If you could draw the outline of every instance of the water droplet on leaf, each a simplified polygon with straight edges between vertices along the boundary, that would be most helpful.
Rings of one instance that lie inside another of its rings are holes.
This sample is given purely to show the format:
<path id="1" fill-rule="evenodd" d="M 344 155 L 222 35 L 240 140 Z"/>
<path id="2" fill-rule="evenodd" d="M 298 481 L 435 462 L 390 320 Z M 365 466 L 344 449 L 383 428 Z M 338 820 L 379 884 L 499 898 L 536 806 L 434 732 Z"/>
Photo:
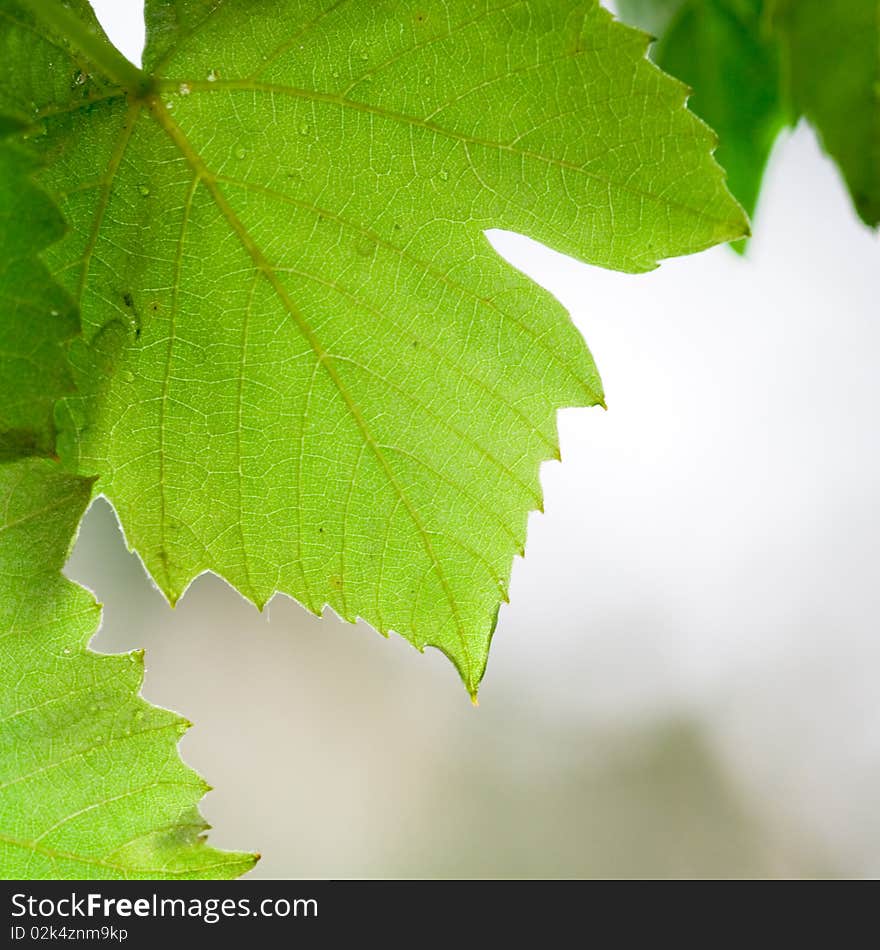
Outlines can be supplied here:
<path id="1" fill-rule="evenodd" d="M 241 160 L 245 158 L 247 154 L 246 150 L 242 147 L 238 147 L 235 152 L 237 159 Z"/>

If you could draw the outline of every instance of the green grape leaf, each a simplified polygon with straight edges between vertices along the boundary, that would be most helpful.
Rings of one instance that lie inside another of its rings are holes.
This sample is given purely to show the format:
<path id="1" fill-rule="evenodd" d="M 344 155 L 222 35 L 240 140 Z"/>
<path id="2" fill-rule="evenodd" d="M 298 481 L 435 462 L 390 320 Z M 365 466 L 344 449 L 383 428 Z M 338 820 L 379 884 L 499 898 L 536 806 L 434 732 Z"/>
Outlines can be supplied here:
<path id="1" fill-rule="evenodd" d="M 32 459 L 0 465 L 0 635 L 3 645 L 0 697 L 0 864 L 4 877 L 16 879 L 169 878 L 221 878 L 238 876 L 254 865 L 253 855 L 218 851 L 206 845 L 203 833 L 207 827 L 196 806 L 209 786 L 180 760 L 176 743 L 189 724 L 174 713 L 150 705 L 138 696 L 143 674 L 143 654 L 99 655 L 86 647 L 99 624 L 100 608 L 88 591 L 63 577 L 61 570 L 92 489 L 91 481 L 64 473 L 49 460 Z"/>
<path id="2" fill-rule="evenodd" d="M 60 200 L 71 234 L 46 252 L 52 270 L 79 303 L 87 344 L 74 349 L 81 396 L 64 401 L 58 451 L 79 474 L 100 476 L 99 488 L 114 504 L 128 540 L 171 602 L 204 570 L 218 573 L 259 606 L 280 590 L 317 613 L 325 607 L 446 652 L 475 696 L 515 554 L 523 552 L 528 511 L 541 507 L 539 464 L 558 455 L 557 408 L 603 404 L 601 382 L 589 352 L 559 303 L 496 256 L 483 233 L 491 227 L 518 231 L 590 263 L 631 271 L 649 271 L 662 257 L 693 252 L 744 235 L 748 225 L 711 154 L 715 136 L 684 107 L 685 88 L 645 60 L 646 36 L 619 24 L 596 3 L 579 0 L 468 0 L 147 2 L 146 76 L 119 61 L 81 1 L 75 25 L 48 0 L 2 1 L 9 12 L 1 50 L 0 89 L 35 106 L 46 170 L 40 181 Z"/>
<path id="3" fill-rule="evenodd" d="M 774 7 L 775 24 L 782 44 L 790 95 L 794 105 L 815 127 L 826 150 L 838 164 L 846 181 L 858 214 L 865 223 L 876 228 L 880 222 L 880 3 L 876 0 L 777 0 Z"/>
<path id="4" fill-rule="evenodd" d="M 659 66 L 693 87 L 689 107 L 700 116 L 718 133 L 720 143 L 715 156 L 728 173 L 728 186 L 750 216 L 754 213 L 764 169 L 774 142 L 787 119 L 782 97 L 778 50 L 763 20 L 763 0 L 680 0 L 651 53 Z M 625 17 L 642 26 L 655 22 L 658 6 L 668 13 L 668 3 L 647 4 L 642 0 L 621 0 L 620 9 Z M 742 249 L 745 242 L 738 242 L 737 249 Z"/>
<path id="5" fill-rule="evenodd" d="M 68 295 L 50 277 L 38 254 L 63 234 L 64 224 L 56 206 L 31 178 L 36 168 L 34 160 L 21 146 L 4 137 L 27 127 L 25 122 L 0 115 L 0 462 L 28 455 L 49 455 L 54 452 L 55 434 L 53 419 L 54 405 L 60 397 L 73 392 L 72 374 L 67 360 L 67 345 L 79 329 L 78 317 Z"/>

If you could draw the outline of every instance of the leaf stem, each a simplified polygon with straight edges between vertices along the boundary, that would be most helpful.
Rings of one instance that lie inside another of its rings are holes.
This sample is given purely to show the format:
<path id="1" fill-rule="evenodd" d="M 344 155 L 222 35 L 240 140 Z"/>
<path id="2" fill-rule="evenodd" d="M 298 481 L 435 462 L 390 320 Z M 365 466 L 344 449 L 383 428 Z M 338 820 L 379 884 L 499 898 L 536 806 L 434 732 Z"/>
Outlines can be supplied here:
<path id="1" fill-rule="evenodd" d="M 152 83 L 151 78 L 127 59 L 107 39 L 96 25 L 85 22 L 57 0 L 18 0 L 33 16 L 55 34 L 64 38 L 68 44 L 101 70 L 105 75 L 135 97 L 143 97 L 151 91 Z"/>

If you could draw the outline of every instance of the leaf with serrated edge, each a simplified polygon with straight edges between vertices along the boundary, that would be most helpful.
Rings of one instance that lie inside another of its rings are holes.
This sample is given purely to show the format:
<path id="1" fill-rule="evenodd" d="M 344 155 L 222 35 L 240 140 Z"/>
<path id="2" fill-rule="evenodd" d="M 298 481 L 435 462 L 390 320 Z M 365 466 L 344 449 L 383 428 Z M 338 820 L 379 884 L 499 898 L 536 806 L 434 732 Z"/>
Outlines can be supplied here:
<path id="1" fill-rule="evenodd" d="M 716 131 L 720 139 L 716 157 L 727 173 L 729 188 L 750 216 L 755 210 L 764 169 L 776 137 L 789 118 L 783 104 L 777 46 L 764 21 L 764 0 L 678 0 L 673 11 L 668 0 L 619 0 L 621 15 L 628 21 L 649 29 L 664 12 L 669 17 L 651 54 L 660 67 L 688 84 L 694 90 L 687 105 Z"/>
<path id="2" fill-rule="evenodd" d="M 189 724 L 172 712 L 153 706 L 138 696 L 143 674 L 143 654 L 99 655 L 86 647 L 99 624 L 101 610 L 90 593 L 60 574 L 78 523 L 91 495 L 91 481 L 63 473 L 56 464 L 43 460 L 27 460 L 0 466 L 0 638 L 3 657 L 0 673 L 0 868 L 7 879 L 162 878 L 175 879 L 236 877 L 254 866 L 255 856 L 215 850 L 204 842 L 205 823 L 196 806 L 209 786 L 179 758 L 177 742 Z"/>
<path id="3" fill-rule="evenodd" d="M 73 379 L 67 359 L 67 345 L 80 328 L 76 312 L 67 294 L 50 277 L 38 254 L 49 244 L 59 239 L 65 227 L 56 206 L 31 178 L 37 166 L 25 149 L 3 137 L 26 127 L 22 121 L 0 115 L 0 462 L 30 455 L 52 455 L 55 446 L 54 407 L 59 397 L 73 392 Z"/>
<path id="4" fill-rule="evenodd" d="M 528 511 L 540 507 L 539 463 L 558 456 L 556 409 L 603 403 L 601 383 L 589 353 L 560 304 L 494 254 L 483 233 L 488 227 L 515 230 L 594 264 L 632 271 L 650 270 L 663 257 L 696 251 L 745 234 L 747 224 L 711 155 L 714 135 L 684 108 L 685 89 L 645 60 L 646 36 L 617 23 L 596 3 L 553 0 L 276 2 L 148 3 L 145 65 L 155 76 L 146 84 L 102 73 L 101 56 L 78 52 L 65 68 L 88 75 L 73 97 L 40 67 L 60 60 L 66 43 L 42 29 L 8 28 L 2 41 L 15 63 L 27 46 L 29 85 L 20 91 L 45 123 L 46 186 L 59 195 L 72 234 L 51 250 L 51 267 L 79 301 L 89 345 L 77 351 L 81 397 L 66 402 L 61 455 L 82 474 L 98 474 L 131 543 L 172 602 L 201 571 L 215 571 L 260 606 L 280 590 L 318 613 L 324 606 L 447 653 L 475 696 L 514 555 L 523 551 Z"/>
<path id="5" fill-rule="evenodd" d="M 848 185 L 855 208 L 863 221 L 875 229 L 880 223 L 880 0 L 777 0 L 773 8 L 775 25 L 783 47 L 790 94 L 795 108 L 807 117 L 816 129 L 824 147 L 839 166 Z"/>

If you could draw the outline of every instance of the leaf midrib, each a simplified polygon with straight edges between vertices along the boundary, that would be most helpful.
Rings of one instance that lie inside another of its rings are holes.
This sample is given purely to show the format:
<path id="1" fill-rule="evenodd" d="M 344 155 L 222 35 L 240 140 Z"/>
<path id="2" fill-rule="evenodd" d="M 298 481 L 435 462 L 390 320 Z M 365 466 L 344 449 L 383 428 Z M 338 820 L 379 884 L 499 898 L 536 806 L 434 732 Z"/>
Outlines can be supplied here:
<path id="1" fill-rule="evenodd" d="M 264 276 L 313 352 L 318 364 L 323 366 L 331 381 L 337 389 L 365 442 L 369 445 L 391 486 L 410 516 L 447 599 L 466 663 L 465 680 L 470 693 L 475 697 L 478 684 L 474 679 L 474 665 L 458 605 L 430 536 L 417 510 L 403 489 L 394 471 L 371 432 L 359 407 L 352 397 L 335 367 L 331 356 L 324 348 L 314 331 L 293 301 L 274 268 L 228 201 L 216 177 L 180 127 L 168 114 L 165 102 L 156 93 L 145 97 L 145 103 L 151 116 L 166 133 L 190 166 L 198 181 L 204 184 L 221 214 L 237 237 L 259 273 Z"/>
<path id="2" fill-rule="evenodd" d="M 169 93 L 177 93 L 182 85 L 194 92 L 215 92 L 226 90 L 285 95 L 308 102 L 329 104 L 408 125 L 418 127 L 461 143 L 509 152 L 519 158 L 532 160 L 579 174 L 594 181 L 665 208 L 671 208 L 712 224 L 729 226 L 728 219 L 706 214 L 704 209 L 671 199 L 586 169 L 582 165 L 490 139 L 469 135 L 417 117 L 346 97 L 339 94 L 247 79 L 242 80 L 218 78 L 212 81 L 155 77 L 155 89 Z"/>

